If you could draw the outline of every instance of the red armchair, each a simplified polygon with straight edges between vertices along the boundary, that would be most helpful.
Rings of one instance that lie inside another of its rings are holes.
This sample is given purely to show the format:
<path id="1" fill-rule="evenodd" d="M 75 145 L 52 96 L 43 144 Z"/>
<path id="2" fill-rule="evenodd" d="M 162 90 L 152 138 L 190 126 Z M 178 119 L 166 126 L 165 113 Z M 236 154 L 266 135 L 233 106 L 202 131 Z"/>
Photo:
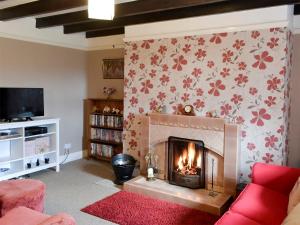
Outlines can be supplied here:
<path id="1" fill-rule="evenodd" d="M 300 169 L 264 164 L 260 163 L 256 163 L 253 168 L 253 176 L 252 183 L 248 184 L 247 186 L 231 206 L 228 212 L 225 213 L 215 225 L 280 225 L 287 215 L 287 210 L 289 198 L 289 194 L 300 175 Z"/>

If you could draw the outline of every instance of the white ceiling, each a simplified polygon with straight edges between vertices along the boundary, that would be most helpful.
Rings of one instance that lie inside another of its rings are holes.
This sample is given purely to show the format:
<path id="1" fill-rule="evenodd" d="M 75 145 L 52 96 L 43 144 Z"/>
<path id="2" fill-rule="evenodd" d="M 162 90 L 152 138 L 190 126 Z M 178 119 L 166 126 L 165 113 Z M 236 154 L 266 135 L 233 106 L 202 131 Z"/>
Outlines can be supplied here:
<path id="1" fill-rule="evenodd" d="M 124 35 L 119 35 L 104 37 L 86 39 L 84 33 L 80 33 L 72 34 L 67 35 L 63 34 L 63 28 L 62 26 L 44 29 L 35 29 L 35 17 L 29 17 L 27 18 L 19 19 L 6 22 L 0 22 L 0 37 L 12 38 L 15 39 L 40 43 L 72 48 L 86 50 L 107 49 L 115 47 L 117 48 L 124 47 L 124 40 L 123 42 Z M 12 6 L 17 4 L 21 4 L 31 2 L 35 0 L 7 0 L 0 3 L 0 8 Z M 294 19 L 295 24 L 294 27 L 296 31 L 300 32 L 300 16 L 295 16 Z M 209 17 L 207 18 L 215 19 L 219 17 L 215 15 L 210 15 L 212 16 L 200 17 L 199 19 Z M 81 7 L 76 9 L 61 11 L 60 13 L 77 10 L 87 7 Z M 116 0 L 116 3 L 127 2 L 134 0 Z M 126 27 L 126 32 L 130 31 L 130 27 Z M 161 23 L 152 23 L 154 24 L 148 26 L 153 26 Z M 167 31 L 164 30 L 160 33 L 164 33 Z M 236 13 L 229 13 L 233 15 L 236 15 Z M 155 28 L 157 33 L 159 29 Z M 44 14 L 43 16 L 52 14 Z M 217 20 L 219 24 L 221 20 Z M 141 26 L 145 30 L 145 26 Z M 279 16 L 274 16 L 275 18 Z M 132 26 L 133 28 L 136 26 Z M 199 30 L 200 28 L 196 29 Z"/>

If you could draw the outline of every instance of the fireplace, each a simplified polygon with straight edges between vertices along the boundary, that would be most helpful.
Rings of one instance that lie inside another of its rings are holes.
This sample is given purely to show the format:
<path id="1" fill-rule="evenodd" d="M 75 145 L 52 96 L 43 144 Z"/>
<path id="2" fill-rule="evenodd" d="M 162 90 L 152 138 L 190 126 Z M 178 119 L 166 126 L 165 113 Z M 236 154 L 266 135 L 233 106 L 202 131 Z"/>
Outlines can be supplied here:
<path id="1" fill-rule="evenodd" d="M 205 168 L 206 150 L 203 141 L 193 140 L 183 138 L 175 137 L 168 137 L 168 179 L 170 184 L 186 187 L 194 189 L 201 188 L 205 188 Z"/>

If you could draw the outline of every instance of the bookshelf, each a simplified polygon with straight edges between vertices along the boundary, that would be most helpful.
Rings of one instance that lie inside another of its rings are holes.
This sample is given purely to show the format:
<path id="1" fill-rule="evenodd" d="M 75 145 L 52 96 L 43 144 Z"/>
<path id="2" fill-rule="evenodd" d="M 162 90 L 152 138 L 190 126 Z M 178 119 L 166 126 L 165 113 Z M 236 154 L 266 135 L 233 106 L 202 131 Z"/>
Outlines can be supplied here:
<path id="1" fill-rule="evenodd" d="M 123 115 L 120 113 L 113 113 L 111 112 L 113 108 L 123 111 L 123 100 L 115 99 L 85 99 L 84 102 L 84 149 L 88 151 L 86 156 L 88 159 L 93 158 L 98 160 L 109 161 L 115 154 L 122 153 L 123 149 L 122 139 L 123 129 Z M 110 112 L 104 112 L 105 107 L 110 107 Z"/>

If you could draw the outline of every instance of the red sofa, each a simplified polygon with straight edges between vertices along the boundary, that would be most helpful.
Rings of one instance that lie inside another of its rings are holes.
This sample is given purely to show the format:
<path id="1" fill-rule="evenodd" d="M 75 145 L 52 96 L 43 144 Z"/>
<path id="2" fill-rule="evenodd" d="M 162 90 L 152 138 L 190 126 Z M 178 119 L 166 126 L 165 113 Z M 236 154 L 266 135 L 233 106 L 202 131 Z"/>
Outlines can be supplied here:
<path id="1" fill-rule="evenodd" d="M 256 163 L 253 168 L 253 176 L 252 183 L 248 184 L 242 192 L 231 206 L 228 212 L 226 212 L 214 225 L 280 225 L 287 215 L 287 210 L 289 198 L 289 194 L 293 188 L 300 174 L 300 169 L 264 164 L 260 163 Z"/>

